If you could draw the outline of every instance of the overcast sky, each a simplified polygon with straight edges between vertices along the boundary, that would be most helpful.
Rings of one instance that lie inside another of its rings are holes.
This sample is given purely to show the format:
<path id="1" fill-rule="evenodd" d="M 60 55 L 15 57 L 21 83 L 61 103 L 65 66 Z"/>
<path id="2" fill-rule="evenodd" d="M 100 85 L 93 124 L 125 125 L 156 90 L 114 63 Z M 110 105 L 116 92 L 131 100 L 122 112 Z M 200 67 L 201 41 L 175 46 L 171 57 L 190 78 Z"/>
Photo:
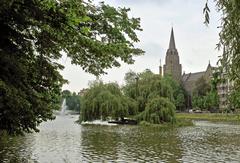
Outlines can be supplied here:
<path id="1" fill-rule="evenodd" d="M 220 52 L 215 49 L 218 42 L 218 34 L 219 30 L 217 27 L 220 23 L 219 17 L 220 19 L 219 13 L 216 12 L 214 3 L 210 0 L 209 2 L 209 6 L 211 10 L 210 19 L 210 24 L 207 28 L 203 23 L 204 21 L 203 10 L 206 0 L 107 0 L 105 2 L 116 7 L 127 7 L 131 8 L 130 16 L 135 17 L 141 17 L 141 24 L 143 31 L 138 34 L 140 41 L 136 46 L 141 48 L 146 52 L 144 56 L 136 57 L 135 60 L 135 64 L 131 65 L 122 64 L 121 68 L 115 68 L 107 70 L 108 74 L 100 77 L 106 82 L 113 81 L 117 81 L 120 85 L 124 84 L 124 74 L 130 70 L 130 69 L 136 72 L 141 72 L 147 68 L 151 70 L 155 73 L 158 73 L 158 70 L 160 59 L 164 62 L 167 48 L 169 43 L 171 29 L 172 25 L 174 29 L 175 41 L 183 69 L 186 73 L 193 72 L 204 71 L 207 67 L 209 60 L 211 61 L 211 64 L 215 66 Z M 82 88 L 87 88 L 89 82 L 96 78 L 92 75 L 84 72 L 79 66 L 70 65 L 70 59 L 65 56 L 59 61 L 66 67 L 61 73 L 65 79 L 69 81 L 69 85 L 64 85 L 62 89 L 68 89 L 72 91 L 79 92 Z"/>

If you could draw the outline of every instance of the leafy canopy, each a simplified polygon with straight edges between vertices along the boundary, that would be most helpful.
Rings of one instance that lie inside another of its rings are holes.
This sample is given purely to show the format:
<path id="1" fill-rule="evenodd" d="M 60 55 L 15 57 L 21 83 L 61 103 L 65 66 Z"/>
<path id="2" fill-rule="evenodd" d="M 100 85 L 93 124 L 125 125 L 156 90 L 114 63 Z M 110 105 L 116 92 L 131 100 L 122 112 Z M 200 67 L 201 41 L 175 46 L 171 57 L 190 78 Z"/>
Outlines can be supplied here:
<path id="1" fill-rule="evenodd" d="M 120 67 L 120 61 L 130 64 L 134 62 L 133 56 L 143 54 L 142 50 L 134 47 L 133 43 L 139 41 L 135 32 L 141 30 L 140 25 L 140 18 L 129 18 L 128 13 L 130 9 L 124 8 L 115 8 L 103 3 L 96 5 L 89 1 L 75 0 L 66 0 L 62 1 L 50 0 L 0 0 L 0 7 L 0 83 L 0 130 L 7 130 L 9 133 L 16 134 L 33 131 L 37 131 L 37 125 L 43 121 L 54 118 L 52 115 L 52 110 L 59 108 L 59 99 L 62 84 L 66 82 L 58 72 L 65 67 L 56 62 L 64 53 L 71 58 L 72 63 L 80 66 L 87 72 L 97 75 L 104 73 L 104 69 L 114 67 Z"/>
<path id="2" fill-rule="evenodd" d="M 219 110 L 219 98 L 217 90 L 217 86 L 220 81 L 219 80 L 218 75 L 219 75 L 217 71 L 213 73 L 213 78 L 212 78 L 210 83 L 208 83 L 204 77 L 199 78 L 196 82 L 194 91 L 193 92 L 193 98 L 192 103 L 193 101 L 193 107 L 196 108 L 203 110 L 216 111 L 218 108 Z"/>
<path id="3" fill-rule="evenodd" d="M 156 74 L 154 74 L 149 70 L 148 69 L 143 72 L 138 74 L 132 71 L 129 71 L 129 72 L 125 74 L 125 81 L 126 85 L 123 87 L 123 91 L 125 95 L 136 100 L 138 103 L 139 110 L 140 112 L 144 110 L 148 101 L 158 96 L 167 98 L 172 102 L 175 104 L 178 109 L 182 109 L 185 108 L 185 92 L 182 86 L 181 85 L 174 81 L 170 76 L 166 76 L 162 77 Z"/>
<path id="4" fill-rule="evenodd" d="M 221 30 L 219 34 L 219 43 L 217 44 L 217 48 L 219 49 L 223 48 L 223 53 L 219 61 L 220 64 L 222 69 L 222 72 L 227 72 L 228 76 L 228 78 L 234 81 L 234 86 L 239 92 L 240 90 L 240 1 L 238 0 L 227 0 L 229 1 L 221 0 L 215 0 L 218 12 L 222 13 L 221 14 L 221 25 L 220 23 L 219 27 Z M 209 22 L 209 15 L 210 9 L 208 8 L 208 4 L 207 2 L 204 8 L 205 20 L 206 24 L 210 23 Z"/>
<path id="5" fill-rule="evenodd" d="M 152 99 L 147 103 L 146 108 L 143 112 L 138 115 L 137 117 L 139 121 L 144 121 L 149 122 L 154 124 L 158 124 L 162 123 L 167 122 L 175 123 L 176 119 L 175 118 L 175 105 L 167 98 L 156 96 L 156 97 Z"/>

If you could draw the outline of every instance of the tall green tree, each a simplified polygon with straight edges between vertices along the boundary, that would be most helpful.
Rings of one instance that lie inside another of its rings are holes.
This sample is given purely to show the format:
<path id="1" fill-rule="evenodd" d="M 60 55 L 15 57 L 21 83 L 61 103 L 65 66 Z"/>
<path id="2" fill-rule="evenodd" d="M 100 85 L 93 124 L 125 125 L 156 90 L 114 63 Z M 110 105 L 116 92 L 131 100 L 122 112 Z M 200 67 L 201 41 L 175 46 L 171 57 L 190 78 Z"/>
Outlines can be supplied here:
<path id="1" fill-rule="evenodd" d="M 104 73 L 104 69 L 114 67 L 120 67 L 120 61 L 130 64 L 134 62 L 133 56 L 142 54 L 143 51 L 134 47 L 134 43 L 139 41 L 135 32 L 141 30 L 140 25 L 140 18 L 131 18 L 127 15 L 130 9 L 124 8 L 115 8 L 103 3 L 96 5 L 90 1 L 74 0 L 66 0 L 62 1 L 50 0 L 1 0 L 0 3 L 0 90 L 0 130 L 6 130 L 10 133 L 15 134 L 19 134 L 25 132 L 38 131 L 37 126 L 40 123 L 49 119 L 53 119 L 52 110 L 59 108 L 59 97 L 62 85 L 65 81 L 59 73 L 59 70 L 65 68 L 56 62 L 65 52 L 71 59 L 72 63 L 80 66 L 87 72 L 97 75 Z"/>
<path id="2" fill-rule="evenodd" d="M 66 98 L 71 96 L 72 95 L 71 91 L 67 90 L 63 90 L 61 94 L 62 96 L 62 98 Z"/>
<path id="3" fill-rule="evenodd" d="M 195 108 L 198 108 L 202 110 L 207 110 L 211 111 L 212 110 L 216 111 L 219 107 L 219 97 L 217 91 L 217 86 L 220 81 L 219 82 L 219 77 L 217 72 L 215 72 L 214 74 L 213 72 L 213 77 L 209 84 L 204 78 L 204 77 L 199 78 L 196 82 L 195 88 L 193 92 L 193 100 L 192 100 L 194 109 Z"/>
<path id="4" fill-rule="evenodd" d="M 183 111 L 185 110 L 187 105 L 186 102 L 187 97 L 187 93 L 182 84 L 183 83 L 179 83 L 174 80 L 171 76 L 170 76 L 167 75 L 162 78 L 164 82 L 169 83 L 167 84 L 171 84 L 170 85 L 173 90 L 173 97 L 174 103 L 176 107 L 176 110 Z"/>
<path id="5" fill-rule="evenodd" d="M 238 0 L 230 0 L 226 1 L 222 0 L 215 0 L 216 5 L 217 7 L 217 11 L 221 13 L 221 22 L 219 26 L 220 30 L 219 37 L 219 42 L 217 45 L 218 49 L 223 49 L 223 53 L 219 61 L 220 64 L 223 71 L 227 72 L 227 76 L 230 80 L 234 81 L 234 89 L 238 91 L 240 91 L 240 41 L 240 1 Z M 207 0 L 205 7 L 204 6 L 205 20 L 206 24 L 210 23 L 209 22 L 209 14 L 210 10 L 208 7 L 208 2 Z"/>
<path id="6" fill-rule="evenodd" d="M 173 90 L 169 83 L 165 82 L 162 79 L 159 75 L 154 74 L 149 70 L 148 69 L 143 72 L 138 74 L 130 72 L 126 74 L 125 79 L 129 80 L 125 80 L 126 84 L 123 88 L 124 93 L 127 97 L 132 98 L 138 103 L 138 111 L 140 112 L 144 111 L 147 103 L 149 99 L 159 96 L 169 98 L 172 102 L 173 100 Z M 129 76 L 132 78 L 127 78 Z"/>

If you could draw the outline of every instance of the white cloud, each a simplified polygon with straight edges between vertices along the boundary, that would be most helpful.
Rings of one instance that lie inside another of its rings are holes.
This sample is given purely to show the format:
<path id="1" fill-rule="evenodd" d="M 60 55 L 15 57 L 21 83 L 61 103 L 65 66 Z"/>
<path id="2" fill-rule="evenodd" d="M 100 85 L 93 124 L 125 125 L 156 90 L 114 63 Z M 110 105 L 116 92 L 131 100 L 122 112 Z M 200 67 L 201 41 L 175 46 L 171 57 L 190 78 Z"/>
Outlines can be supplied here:
<path id="1" fill-rule="evenodd" d="M 107 71 L 108 75 L 101 76 L 104 81 L 116 81 L 122 84 L 123 82 L 124 74 L 131 69 L 138 72 L 142 71 L 147 68 L 151 69 L 153 72 L 158 73 L 159 59 L 165 60 L 165 54 L 168 46 L 170 35 L 171 26 L 173 23 L 176 44 L 179 54 L 181 63 L 185 72 L 193 72 L 205 70 L 210 59 L 212 64 L 216 63 L 219 52 L 215 50 L 216 44 L 218 41 L 218 31 L 217 27 L 219 24 L 219 16 L 215 11 L 214 3 L 210 1 L 211 14 L 210 24 L 209 28 L 203 25 L 203 15 L 202 11 L 205 1 L 189 0 L 120 0 L 108 0 L 105 2 L 111 5 L 124 7 L 130 7 L 131 11 L 130 15 L 136 17 L 140 17 L 143 30 L 144 31 L 139 33 L 139 37 L 141 42 L 136 45 L 146 51 L 146 55 L 137 57 L 134 65 L 128 65 L 124 64 L 119 68 L 114 68 Z M 69 89 L 73 91 L 78 91 L 87 86 L 89 80 L 94 80 L 95 77 L 82 71 L 80 67 L 71 65 L 69 60 L 64 63 L 66 68 L 62 73 L 63 76 L 70 81 L 69 85 L 65 85 L 62 89 Z"/>

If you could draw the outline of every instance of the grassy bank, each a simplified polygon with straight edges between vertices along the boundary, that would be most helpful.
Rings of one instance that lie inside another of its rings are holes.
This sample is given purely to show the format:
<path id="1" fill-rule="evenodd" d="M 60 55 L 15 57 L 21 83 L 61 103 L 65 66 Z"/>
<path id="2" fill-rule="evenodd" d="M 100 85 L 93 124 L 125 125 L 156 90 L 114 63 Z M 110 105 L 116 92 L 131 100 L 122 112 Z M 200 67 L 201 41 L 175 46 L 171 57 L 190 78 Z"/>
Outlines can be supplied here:
<path id="1" fill-rule="evenodd" d="M 176 116 L 177 119 L 180 120 L 200 120 L 215 121 L 232 122 L 239 122 L 240 124 L 240 114 L 235 114 L 219 113 L 177 113 Z"/>
<path id="2" fill-rule="evenodd" d="M 166 128 L 179 127 L 192 126 L 194 125 L 192 121 L 193 120 L 187 119 L 177 119 L 176 123 L 170 123 L 154 124 L 144 121 L 142 121 L 138 124 L 141 126 L 148 126 L 155 127 Z"/>

